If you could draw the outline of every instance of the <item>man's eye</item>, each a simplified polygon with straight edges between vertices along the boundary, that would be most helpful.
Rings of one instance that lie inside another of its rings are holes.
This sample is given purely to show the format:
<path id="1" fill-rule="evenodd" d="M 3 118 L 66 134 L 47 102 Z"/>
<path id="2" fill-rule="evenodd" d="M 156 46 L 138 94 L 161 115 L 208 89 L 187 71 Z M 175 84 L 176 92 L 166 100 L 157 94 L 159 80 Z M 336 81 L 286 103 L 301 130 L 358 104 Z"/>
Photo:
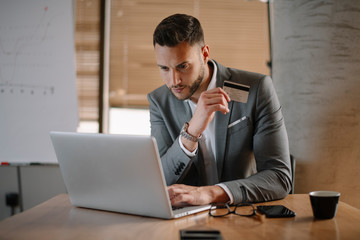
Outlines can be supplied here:
<path id="1" fill-rule="evenodd" d="M 168 71 L 168 67 L 162 66 L 159 68 L 164 71 Z"/>
<path id="2" fill-rule="evenodd" d="M 179 64 L 178 69 L 183 70 L 189 67 L 188 66 L 187 64 L 181 64 L 183 65 L 180 65 Z"/>

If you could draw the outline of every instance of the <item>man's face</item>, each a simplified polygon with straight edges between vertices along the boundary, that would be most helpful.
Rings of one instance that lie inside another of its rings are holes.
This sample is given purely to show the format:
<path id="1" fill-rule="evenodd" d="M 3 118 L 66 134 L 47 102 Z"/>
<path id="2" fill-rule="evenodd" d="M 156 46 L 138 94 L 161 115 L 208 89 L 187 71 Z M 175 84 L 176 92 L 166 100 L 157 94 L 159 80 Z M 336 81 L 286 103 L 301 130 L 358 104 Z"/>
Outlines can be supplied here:
<path id="1" fill-rule="evenodd" d="M 198 45 L 191 46 L 187 43 L 183 42 L 174 47 L 161 46 L 157 44 L 155 46 L 155 54 L 158 65 L 160 69 L 160 73 L 163 80 L 174 96 L 180 100 L 189 99 L 196 91 L 202 82 L 204 75 L 205 64 L 208 60 L 204 57 L 202 48 Z"/>

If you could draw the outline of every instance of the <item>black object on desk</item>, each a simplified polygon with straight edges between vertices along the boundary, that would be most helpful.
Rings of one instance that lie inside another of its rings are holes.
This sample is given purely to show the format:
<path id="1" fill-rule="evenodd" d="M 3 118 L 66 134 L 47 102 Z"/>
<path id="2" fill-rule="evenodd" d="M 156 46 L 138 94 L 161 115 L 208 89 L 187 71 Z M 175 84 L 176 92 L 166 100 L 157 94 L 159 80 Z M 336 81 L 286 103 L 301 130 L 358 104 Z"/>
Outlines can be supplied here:
<path id="1" fill-rule="evenodd" d="M 180 230 L 180 239 L 183 240 L 190 240 L 201 239 L 218 240 L 222 240 L 222 237 L 220 231 L 216 230 Z"/>
<path id="2" fill-rule="evenodd" d="M 269 218 L 278 218 L 291 217 L 295 217 L 296 215 L 296 213 L 282 205 L 265 205 L 263 206 L 257 206 L 257 209 L 260 213 L 265 214 L 266 217 Z"/>

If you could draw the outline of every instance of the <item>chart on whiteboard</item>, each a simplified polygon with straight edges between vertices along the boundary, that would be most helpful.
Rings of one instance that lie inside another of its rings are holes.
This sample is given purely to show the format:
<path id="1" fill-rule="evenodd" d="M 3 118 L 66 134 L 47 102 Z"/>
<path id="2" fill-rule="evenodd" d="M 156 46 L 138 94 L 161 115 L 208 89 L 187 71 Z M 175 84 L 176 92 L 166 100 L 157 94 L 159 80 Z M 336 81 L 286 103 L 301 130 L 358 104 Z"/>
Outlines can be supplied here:
<path id="1" fill-rule="evenodd" d="M 54 41 L 55 35 L 50 31 L 50 27 L 55 23 L 58 14 L 50 10 L 48 4 L 34 6 L 33 14 L 21 15 L 21 6 L 12 5 L 16 8 L 10 11 L 1 13 L 0 18 L 7 18 L 5 14 L 19 16 L 19 20 L 9 22 L 9 20 L 1 19 L 0 28 L 0 51 L 1 55 L 0 62 L 0 94 L 8 93 L 15 94 L 44 94 L 42 95 L 54 94 L 55 87 L 50 82 L 45 80 L 44 75 L 53 67 L 48 59 L 55 56 L 49 47 Z M 17 10 L 20 14 L 15 14 Z"/>
<path id="2" fill-rule="evenodd" d="M 0 10 L 0 161 L 21 162 L 51 162 L 55 161 L 52 147 L 49 138 L 49 131 L 57 130 L 62 131 L 75 131 L 77 126 L 77 102 L 74 45 L 74 34 L 73 7 L 72 0 L 59 1 L 55 0 L 2 0 Z"/>

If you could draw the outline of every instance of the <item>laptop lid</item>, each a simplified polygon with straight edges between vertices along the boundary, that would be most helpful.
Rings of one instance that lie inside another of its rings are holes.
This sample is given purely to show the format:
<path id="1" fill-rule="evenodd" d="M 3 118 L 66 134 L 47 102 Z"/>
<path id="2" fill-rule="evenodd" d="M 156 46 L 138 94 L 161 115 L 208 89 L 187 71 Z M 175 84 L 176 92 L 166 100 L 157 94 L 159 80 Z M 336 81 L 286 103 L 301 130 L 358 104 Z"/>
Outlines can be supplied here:
<path id="1" fill-rule="evenodd" d="M 175 214 L 172 210 L 166 186 L 161 163 L 155 139 L 150 136 L 128 135 L 116 135 L 81 133 L 51 132 L 50 135 L 60 167 L 64 181 L 66 187 L 72 204 L 76 206 L 146 216 L 163 218 L 167 219 L 184 216 L 190 214 L 210 208 L 207 206 L 201 208 L 197 207 L 190 212 L 184 211 L 179 214 Z"/>

